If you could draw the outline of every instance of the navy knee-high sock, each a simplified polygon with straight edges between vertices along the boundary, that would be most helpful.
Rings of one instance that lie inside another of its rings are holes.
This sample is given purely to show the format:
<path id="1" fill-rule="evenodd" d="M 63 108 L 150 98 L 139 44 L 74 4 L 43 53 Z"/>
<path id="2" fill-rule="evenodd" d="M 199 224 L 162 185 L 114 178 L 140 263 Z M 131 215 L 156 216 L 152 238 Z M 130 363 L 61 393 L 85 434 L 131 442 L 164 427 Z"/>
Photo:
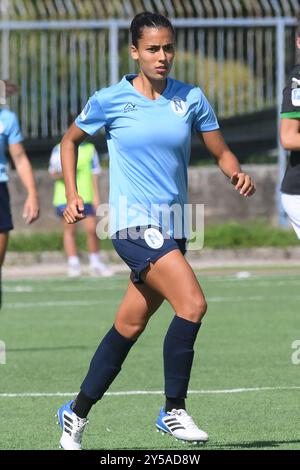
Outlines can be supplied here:
<path id="1" fill-rule="evenodd" d="M 193 348 L 201 323 L 195 323 L 177 316 L 175 316 L 172 321 L 165 337 L 163 350 L 164 360 L 165 390 L 165 394 L 167 398 L 176 399 L 182 402 L 183 399 L 186 398 L 194 354 Z"/>
<path id="2" fill-rule="evenodd" d="M 98 347 L 91 361 L 89 370 L 81 386 L 81 392 L 95 402 L 99 400 L 104 394 L 120 371 L 124 361 L 135 341 L 124 337 L 113 326 L 106 335 Z"/>

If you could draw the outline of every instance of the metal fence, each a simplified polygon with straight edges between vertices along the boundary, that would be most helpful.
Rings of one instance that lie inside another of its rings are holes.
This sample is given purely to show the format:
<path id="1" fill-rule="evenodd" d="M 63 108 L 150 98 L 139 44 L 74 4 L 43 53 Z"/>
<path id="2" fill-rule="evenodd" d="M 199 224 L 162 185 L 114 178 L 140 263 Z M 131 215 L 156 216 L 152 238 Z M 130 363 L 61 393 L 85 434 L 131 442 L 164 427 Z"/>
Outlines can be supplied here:
<path id="1" fill-rule="evenodd" d="M 122 75 L 134 71 L 135 67 L 129 53 L 130 38 L 128 32 L 129 20 L 69 20 L 65 21 L 12 21 L 0 22 L 2 55 L 1 74 L 3 78 L 8 77 L 22 86 L 20 95 L 12 99 L 10 104 L 20 117 L 24 134 L 28 137 L 49 137 L 62 134 L 66 128 L 69 114 L 79 112 L 88 98 L 95 90 L 117 82 Z M 273 18 L 245 19 L 235 18 L 195 19 L 191 18 L 173 19 L 177 38 L 177 52 L 172 74 L 177 79 L 200 85 L 221 118 L 237 115 L 276 106 L 277 100 L 277 87 L 284 85 L 280 79 L 286 66 L 293 63 L 293 18 Z"/>
<path id="2" fill-rule="evenodd" d="M 137 13 L 144 10 L 156 11 L 173 18 L 199 18 L 252 17 L 295 16 L 299 10 L 299 0 L 108 0 L 0 0 L 0 20 L 1 18 L 1 5 L 4 12 L 9 8 L 10 18 L 14 20 L 24 19 L 30 20 L 85 19 L 131 18 Z"/>

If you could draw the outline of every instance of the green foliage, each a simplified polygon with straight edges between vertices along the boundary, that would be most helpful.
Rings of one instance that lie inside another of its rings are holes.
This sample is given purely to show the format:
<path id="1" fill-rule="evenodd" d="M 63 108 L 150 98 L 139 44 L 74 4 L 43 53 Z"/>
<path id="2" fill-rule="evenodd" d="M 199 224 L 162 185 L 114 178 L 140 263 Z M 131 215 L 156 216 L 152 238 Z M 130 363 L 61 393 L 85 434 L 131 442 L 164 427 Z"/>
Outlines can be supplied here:
<path id="1" fill-rule="evenodd" d="M 244 248 L 268 246 L 279 247 L 284 247 L 298 245 L 299 242 L 293 230 L 288 230 L 272 226 L 262 221 L 256 221 L 245 224 L 240 224 L 234 221 L 223 224 L 213 225 L 205 227 L 204 247 L 209 248 L 215 248 L 219 249 L 224 248 Z"/>
<path id="2" fill-rule="evenodd" d="M 228 117 L 237 114 L 239 109 L 248 110 L 254 110 L 261 102 L 261 96 L 255 94 L 255 96 L 249 95 L 249 82 L 254 90 L 262 88 L 261 80 L 256 77 L 248 66 L 238 61 L 230 60 L 220 61 L 213 57 L 205 57 L 198 53 L 193 54 L 189 52 L 181 50 L 177 50 L 174 66 L 175 77 L 183 81 L 197 85 L 201 87 L 213 106 L 217 113 L 223 117 Z M 194 76 L 191 78 L 191 70 L 194 70 Z"/>
<path id="3" fill-rule="evenodd" d="M 63 240 L 62 233 L 34 233 L 29 235 L 27 234 L 17 233 L 10 236 L 8 248 L 9 251 L 25 252 L 54 251 L 61 250 L 63 246 Z"/>
<path id="4" fill-rule="evenodd" d="M 62 232 L 51 232 L 49 233 L 42 233 L 24 234 L 20 233 L 14 234 L 10 237 L 8 249 L 9 251 L 24 252 L 31 252 L 54 251 L 63 251 L 63 236 Z M 77 246 L 80 251 L 86 251 L 86 235 L 83 231 L 78 231 L 77 236 Z M 108 250 L 113 248 L 110 240 L 102 240 L 101 243 L 101 248 Z"/>

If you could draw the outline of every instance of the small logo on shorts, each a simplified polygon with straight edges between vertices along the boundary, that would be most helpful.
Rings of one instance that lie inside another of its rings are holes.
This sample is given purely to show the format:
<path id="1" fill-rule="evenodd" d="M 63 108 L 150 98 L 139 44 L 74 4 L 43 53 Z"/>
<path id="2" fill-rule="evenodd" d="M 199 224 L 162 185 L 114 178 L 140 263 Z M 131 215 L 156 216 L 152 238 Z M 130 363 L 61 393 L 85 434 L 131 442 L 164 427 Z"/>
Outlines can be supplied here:
<path id="1" fill-rule="evenodd" d="M 164 239 L 162 233 L 158 230 L 154 228 L 148 228 L 144 233 L 144 238 L 147 244 L 150 248 L 157 249 L 161 248 L 164 242 Z"/>

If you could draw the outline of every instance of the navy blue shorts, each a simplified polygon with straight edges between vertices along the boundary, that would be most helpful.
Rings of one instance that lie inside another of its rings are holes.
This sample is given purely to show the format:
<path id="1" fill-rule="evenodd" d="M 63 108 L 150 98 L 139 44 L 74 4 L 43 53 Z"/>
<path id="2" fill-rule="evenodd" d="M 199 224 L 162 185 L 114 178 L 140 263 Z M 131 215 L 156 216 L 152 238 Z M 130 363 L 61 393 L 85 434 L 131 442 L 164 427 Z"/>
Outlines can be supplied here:
<path id="1" fill-rule="evenodd" d="M 172 250 L 179 249 L 183 255 L 186 253 L 186 238 L 179 239 L 169 238 L 164 238 L 159 228 L 145 226 L 147 227 L 132 227 L 117 232 L 112 238 L 112 242 L 116 251 L 119 255 L 129 267 L 134 274 L 133 281 L 135 283 L 142 283 L 141 274 L 147 267 Z"/>
<path id="2" fill-rule="evenodd" d="M 94 216 L 96 215 L 95 210 L 93 205 L 89 203 L 85 204 L 84 205 L 84 215 L 89 216 Z M 66 207 L 66 204 L 61 204 L 63 205 L 55 206 L 56 215 L 60 217 L 63 217 L 63 213 Z"/>
<path id="3" fill-rule="evenodd" d="M 5 182 L 1 182 L 3 183 L 0 183 L 0 232 L 7 232 L 13 229 L 12 216 L 11 217 L 10 202 L 9 195 L 7 185 Z"/>

